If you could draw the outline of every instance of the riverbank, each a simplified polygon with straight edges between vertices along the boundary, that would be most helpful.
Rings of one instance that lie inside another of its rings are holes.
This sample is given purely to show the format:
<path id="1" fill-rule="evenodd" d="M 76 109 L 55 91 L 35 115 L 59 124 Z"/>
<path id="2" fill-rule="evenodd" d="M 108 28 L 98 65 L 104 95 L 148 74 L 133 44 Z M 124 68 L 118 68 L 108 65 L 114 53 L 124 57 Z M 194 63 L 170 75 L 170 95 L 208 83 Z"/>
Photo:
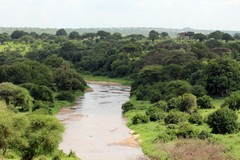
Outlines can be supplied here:
<path id="1" fill-rule="evenodd" d="M 84 80 L 89 82 L 101 84 L 102 82 L 102 84 L 115 85 L 122 85 L 131 86 L 131 85 L 133 81 L 129 79 L 117 78 L 112 78 L 100 76 L 95 76 L 88 74 L 84 74 L 80 75 L 82 76 Z"/>

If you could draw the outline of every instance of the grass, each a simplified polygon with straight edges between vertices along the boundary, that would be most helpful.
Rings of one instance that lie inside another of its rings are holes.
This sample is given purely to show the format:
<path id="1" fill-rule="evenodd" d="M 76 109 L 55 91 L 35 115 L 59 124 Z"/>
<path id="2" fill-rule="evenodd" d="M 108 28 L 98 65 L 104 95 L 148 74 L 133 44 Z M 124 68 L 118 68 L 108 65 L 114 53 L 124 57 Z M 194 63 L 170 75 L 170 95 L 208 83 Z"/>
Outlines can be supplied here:
<path id="1" fill-rule="evenodd" d="M 119 84 L 130 86 L 132 84 L 132 80 L 119 78 L 111 78 L 100 76 L 95 76 L 88 74 L 81 74 L 81 76 L 85 79 L 83 80 L 90 81 L 99 81 L 108 82 L 121 83 Z"/>
<path id="2" fill-rule="evenodd" d="M 141 124 L 133 125 L 132 120 L 133 116 L 139 113 L 145 113 L 148 108 L 153 104 L 147 101 L 137 101 L 135 97 L 132 97 L 130 100 L 136 109 L 127 112 L 123 115 L 128 119 L 128 124 L 129 128 L 135 131 L 135 134 L 140 134 L 140 144 L 144 153 L 150 157 L 154 159 L 159 160 L 169 159 L 169 154 L 173 154 L 175 156 L 182 156 L 177 154 L 181 151 L 175 145 L 182 141 L 178 139 L 165 143 L 156 142 L 156 138 L 160 135 L 165 133 L 166 127 L 163 121 L 153 122 L 149 122 L 145 124 Z M 240 133 L 223 135 L 217 134 L 212 134 L 211 142 L 215 143 L 207 145 L 204 141 L 200 142 L 199 140 L 195 139 L 191 139 L 191 144 L 189 141 L 189 145 L 183 146 L 182 151 L 189 147 L 195 147 L 196 150 L 202 150 L 203 154 L 210 154 L 213 152 L 207 152 L 210 150 L 217 150 L 214 156 L 218 156 L 223 157 L 219 159 L 221 159 L 225 156 L 229 156 L 234 159 L 240 159 Z M 224 98 L 215 98 L 212 102 L 215 108 L 211 109 L 199 109 L 200 114 L 206 119 L 208 115 L 219 109 L 224 102 Z M 206 130 L 210 132 L 211 130 L 207 124 L 203 123 L 202 125 L 192 125 L 194 129 L 198 132 L 203 131 L 201 130 Z M 197 148 L 197 143 L 201 143 L 200 148 Z M 195 156 L 199 156 L 199 152 L 196 152 Z M 165 145 L 164 150 L 161 146 Z M 167 147 L 170 150 L 165 150 Z M 239 117 L 240 116 L 240 112 L 238 112 Z M 205 150 L 206 147 L 208 151 Z M 222 150 L 221 145 L 223 148 Z M 187 159 L 187 157 L 184 158 Z M 208 155 L 203 155 L 206 156 Z"/>
<path id="3" fill-rule="evenodd" d="M 54 103 L 54 107 L 52 111 L 53 114 L 57 114 L 61 108 L 66 107 L 70 107 L 76 104 L 74 103 L 76 102 L 72 102 L 59 100 L 56 99 Z M 80 91 L 77 91 L 73 92 L 75 99 L 76 99 L 81 96 L 85 94 L 84 93 Z M 58 93 L 55 92 L 54 95 L 55 98 Z"/>

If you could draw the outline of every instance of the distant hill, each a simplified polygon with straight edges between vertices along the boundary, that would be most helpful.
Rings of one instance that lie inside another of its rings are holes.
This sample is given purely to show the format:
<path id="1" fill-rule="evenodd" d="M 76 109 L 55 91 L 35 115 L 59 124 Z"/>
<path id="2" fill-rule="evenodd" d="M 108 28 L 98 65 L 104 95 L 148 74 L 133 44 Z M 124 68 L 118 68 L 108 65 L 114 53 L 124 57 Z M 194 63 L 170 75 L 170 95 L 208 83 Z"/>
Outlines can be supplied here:
<path id="1" fill-rule="evenodd" d="M 148 34 L 151 30 L 155 30 L 159 32 L 159 33 L 164 32 L 168 32 L 170 36 L 175 37 L 178 33 L 190 31 L 197 33 L 209 34 L 209 33 L 215 31 L 213 30 L 205 30 L 188 28 L 178 29 L 159 28 L 155 28 L 137 27 L 128 27 L 124 28 L 77 28 L 79 29 L 68 28 L 64 29 L 69 33 L 73 31 L 76 31 L 80 33 L 81 34 L 91 32 L 96 32 L 100 30 L 103 30 L 112 33 L 118 32 L 124 35 L 135 34 L 142 34 L 146 36 L 148 35 Z M 22 30 L 28 32 L 36 32 L 40 34 L 41 33 L 46 33 L 55 34 L 55 32 L 60 28 L 33 28 L 29 27 L 21 28 L 3 27 L 0 27 L 0 33 L 5 33 L 3 32 L 10 33 L 11 33 L 16 30 Z M 222 31 L 233 35 L 235 33 L 240 33 L 240 31 L 230 31 L 220 30 Z"/>

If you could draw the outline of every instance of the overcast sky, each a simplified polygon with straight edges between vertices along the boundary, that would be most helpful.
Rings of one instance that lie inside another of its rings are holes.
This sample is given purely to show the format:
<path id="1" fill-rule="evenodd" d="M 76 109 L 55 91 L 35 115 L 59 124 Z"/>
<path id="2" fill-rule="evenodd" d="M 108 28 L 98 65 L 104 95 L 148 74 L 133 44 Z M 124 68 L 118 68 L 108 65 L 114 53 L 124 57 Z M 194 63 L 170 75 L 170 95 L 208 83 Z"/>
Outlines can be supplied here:
<path id="1" fill-rule="evenodd" d="M 113 27 L 151 27 L 174 28 L 180 28 L 189 27 L 197 29 L 230 30 L 240 30 L 240 0 L 0 0 L 0 27 L 31 27 L 70 28 Z"/>

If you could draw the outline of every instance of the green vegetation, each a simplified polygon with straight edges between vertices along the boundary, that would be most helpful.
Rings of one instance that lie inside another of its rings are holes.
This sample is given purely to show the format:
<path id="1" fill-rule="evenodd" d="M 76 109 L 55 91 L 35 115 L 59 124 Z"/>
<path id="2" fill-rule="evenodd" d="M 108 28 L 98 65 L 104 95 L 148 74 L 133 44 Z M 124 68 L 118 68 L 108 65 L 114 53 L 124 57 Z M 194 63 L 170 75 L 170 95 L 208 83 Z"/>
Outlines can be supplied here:
<path id="1" fill-rule="evenodd" d="M 189 147 L 203 152 L 202 155 L 208 157 L 212 155 L 216 159 L 227 159 L 230 154 L 233 158 L 240 159 L 238 151 L 239 147 L 234 141 L 238 142 L 237 135 L 239 135 L 239 112 L 240 68 L 240 49 L 239 34 L 232 35 L 221 31 L 215 31 L 208 34 L 196 33 L 191 31 L 181 32 L 173 38 L 170 33 L 153 29 L 147 34 L 133 34 L 127 35 L 100 30 L 95 32 L 78 33 L 77 31 L 56 30 L 54 34 L 31 32 L 16 30 L 11 33 L 0 33 L 0 104 L 5 101 L 7 110 L 15 111 L 17 116 L 26 115 L 29 122 L 26 127 L 36 120 L 32 116 L 36 115 L 44 124 L 46 121 L 41 114 L 55 114 L 63 106 L 73 105 L 77 96 L 82 95 L 87 86 L 84 80 L 115 82 L 131 86 L 131 100 L 123 105 L 123 113 L 128 119 L 128 126 L 141 135 L 141 143 L 144 153 L 155 159 L 186 159 L 190 157 L 182 157 L 179 153 L 181 148 L 185 153 Z M 22 131 L 25 135 L 29 135 L 32 139 L 24 141 L 21 147 L 25 152 L 19 153 L 19 146 L 14 147 L 13 143 L 9 141 L 4 142 L 2 156 L 6 156 L 4 150 L 10 150 L 11 154 L 28 159 L 46 154 L 51 158 L 58 159 L 65 156 L 60 154 L 60 151 L 56 151 L 60 136 L 56 136 L 57 141 L 54 145 L 48 144 L 43 148 L 29 150 L 30 143 L 35 142 L 39 138 L 47 139 L 50 137 L 32 136 L 37 130 L 32 131 L 32 133 Z M 13 121 L 9 117 L 9 128 Z M 41 128 L 46 131 L 49 126 Z M 57 133 L 62 133 L 60 127 Z M 54 151 L 59 153 L 54 157 Z M 206 147 L 210 152 L 204 151 Z M 195 159 L 200 158 L 195 154 Z M 15 137 L 17 143 L 18 137 Z"/>

